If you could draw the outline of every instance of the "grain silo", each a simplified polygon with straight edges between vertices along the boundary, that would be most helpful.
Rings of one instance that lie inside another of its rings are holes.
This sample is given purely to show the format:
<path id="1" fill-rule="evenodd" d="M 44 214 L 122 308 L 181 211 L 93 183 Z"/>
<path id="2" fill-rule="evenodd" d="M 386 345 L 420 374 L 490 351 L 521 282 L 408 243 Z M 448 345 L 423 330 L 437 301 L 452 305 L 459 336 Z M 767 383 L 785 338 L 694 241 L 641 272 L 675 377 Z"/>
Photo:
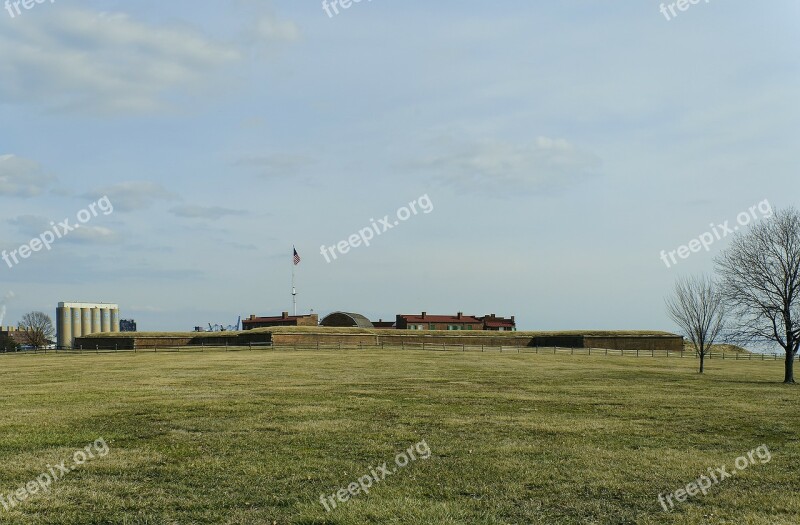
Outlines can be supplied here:
<path id="1" fill-rule="evenodd" d="M 83 303 L 59 302 L 56 313 L 57 343 L 58 348 L 72 348 L 74 339 L 80 337 L 94 333 L 119 332 L 119 308 L 117 304 L 101 303 Z"/>

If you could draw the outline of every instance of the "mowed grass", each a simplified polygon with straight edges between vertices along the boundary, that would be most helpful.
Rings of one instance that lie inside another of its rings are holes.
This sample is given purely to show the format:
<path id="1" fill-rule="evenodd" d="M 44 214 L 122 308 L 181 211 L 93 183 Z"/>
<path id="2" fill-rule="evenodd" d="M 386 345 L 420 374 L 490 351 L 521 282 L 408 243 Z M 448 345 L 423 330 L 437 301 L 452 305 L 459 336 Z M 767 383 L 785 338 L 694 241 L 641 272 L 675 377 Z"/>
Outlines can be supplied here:
<path id="1" fill-rule="evenodd" d="M 398 524 L 709 523 L 796 524 L 800 519 L 797 466 L 800 456 L 798 388 L 781 385 L 782 361 L 708 361 L 705 376 L 696 374 L 696 359 L 404 351 L 263 351 L 57 356 L 0 356 L 0 458 L 0 492 L 7 495 L 102 436 L 111 449 L 8 512 L 0 506 L 0 522 L 18 524 Z M 770 449 L 772 460 L 754 465 L 665 513 L 657 495 L 677 490 L 714 467 L 733 468 L 734 459 L 763 444 Z M 423 439 L 431 449 L 432 457 L 415 461 L 328 513 L 318 500 L 358 479 Z"/>

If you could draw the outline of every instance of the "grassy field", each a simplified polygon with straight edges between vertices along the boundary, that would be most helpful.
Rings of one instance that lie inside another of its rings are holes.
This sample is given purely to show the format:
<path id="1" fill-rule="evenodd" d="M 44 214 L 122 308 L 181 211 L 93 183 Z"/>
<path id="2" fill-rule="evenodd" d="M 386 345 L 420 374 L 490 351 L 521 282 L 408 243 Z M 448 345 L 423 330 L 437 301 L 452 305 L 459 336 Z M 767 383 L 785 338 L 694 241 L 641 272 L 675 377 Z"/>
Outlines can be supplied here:
<path id="1" fill-rule="evenodd" d="M 796 524 L 800 519 L 798 476 L 800 413 L 797 388 L 782 385 L 782 361 L 708 361 L 706 376 L 697 375 L 695 359 L 404 351 L 289 352 L 259 351 L 162 354 L 0 356 L 0 458 L 0 492 L 6 497 L 62 461 L 74 465 L 74 452 L 103 438 L 107 456 L 92 448 L 95 457 L 7 511 L 0 505 L 0 524 L 400 524 L 707 523 Z M 665 512 L 657 498 L 686 486 L 716 466 L 733 470 L 735 459 L 764 444 L 768 447 L 770 462 L 757 455 L 753 465 Z M 386 463 L 397 471 L 358 495 L 327 513 L 319 496 L 332 494 Z M 423 440 L 431 454 L 398 469 L 395 457 Z"/>

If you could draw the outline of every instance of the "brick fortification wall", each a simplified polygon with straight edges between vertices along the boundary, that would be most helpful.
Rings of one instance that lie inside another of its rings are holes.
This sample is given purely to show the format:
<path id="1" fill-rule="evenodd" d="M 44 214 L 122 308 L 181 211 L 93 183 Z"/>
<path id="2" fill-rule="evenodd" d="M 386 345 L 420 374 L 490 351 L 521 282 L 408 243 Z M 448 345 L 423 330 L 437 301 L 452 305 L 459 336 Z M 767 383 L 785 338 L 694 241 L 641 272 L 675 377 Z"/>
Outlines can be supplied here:
<path id="1" fill-rule="evenodd" d="M 241 332 L 228 335 L 159 334 L 133 335 L 122 337 L 84 337 L 76 339 L 76 347 L 80 345 L 84 349 L 141 349 L 161 347 L 198 346 L 246 346 L 250 343 L 272 342 L 275 347 L 312 347 L 318 345 L 322 347 L 338 346 L 351 348 L 362 346 L 389 347 L 418 346 L 422 344 L 500 347 L 549 347 L 614 349 L 619 350 L 666 350 L 680 352 L 683 347 L 683 338 L 675 335 L 570 335 L 536 334 L 519 332 L 512 335 L 498 336 L 491 332 L 417 332 L 389 330 L 376 330 L 371 332 L 355 329 L 350 333 L 341 330 L 327 331 L 323 329 L 311 331 Z"/>

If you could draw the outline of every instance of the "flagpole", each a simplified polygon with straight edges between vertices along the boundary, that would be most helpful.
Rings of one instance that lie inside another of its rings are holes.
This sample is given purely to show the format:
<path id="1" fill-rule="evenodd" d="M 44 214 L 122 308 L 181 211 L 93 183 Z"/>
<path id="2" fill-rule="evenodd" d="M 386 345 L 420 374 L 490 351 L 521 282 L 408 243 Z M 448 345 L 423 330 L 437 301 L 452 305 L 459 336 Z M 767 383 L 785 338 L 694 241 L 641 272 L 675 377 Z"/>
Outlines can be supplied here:
<path id="1" fill-rule="evenodd" d="M 297 311 L 296 296 L 297 294 L 295 286 L 295 267 L 296 265 L 294 257 L 295 249 L 293 245 L 292 268 L 292 287 L 293 309 L 293 315 L 295 316 L 297 315 Z"/>

